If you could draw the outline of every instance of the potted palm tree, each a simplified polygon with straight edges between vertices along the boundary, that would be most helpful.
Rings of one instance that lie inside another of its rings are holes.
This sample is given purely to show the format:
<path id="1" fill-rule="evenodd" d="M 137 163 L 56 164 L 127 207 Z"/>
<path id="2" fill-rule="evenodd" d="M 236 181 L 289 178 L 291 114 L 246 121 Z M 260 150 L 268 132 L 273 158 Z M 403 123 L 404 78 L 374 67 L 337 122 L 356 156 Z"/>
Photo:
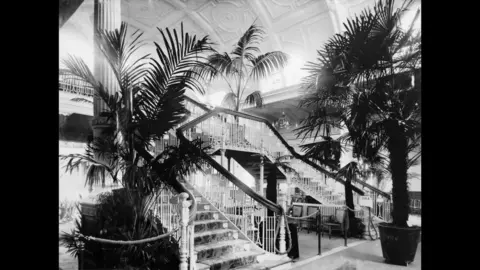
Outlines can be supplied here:
<path id="1" fill-rule="evenodd" d="M 317 132 L 322 128 L 329 139 L 329 129 L 333 127 L 347 129 L 347 134 L 341 138 L 351 144 L 353 156 L 372 163 L 379 155 L 384 154 L 388 157 L 388 168 L 391 175 L 393 187 L 392 192 L 393 205 L 392 222 L 380 224 L 380 235 L 384 259 L 392 263 L 405 264 L 413 262 L 420 235 L 420 228 L 407 226 L 409 212 L 408 183 L 408 168 L 421 156 L 421 94 L 421 86 L 417 81 L 421 68 L 421 35 L 413 27 L 420 14 L 418 10 L 410 26 L 405 29 L 401 27 L 400 20 L 414 1 L 404 1 L 400 8 L 395 8 L 393 0 L 381 0 L 372 9 L 368 9 L 345 23 L 346 32 L 333 36 L 318 53 L 318 62 L 310 62 L 306 68 L 310 73 L 305 79 L 305 87 L 311 92 L 302 105 L 314 107 L 311 114 L 302 122 L 301 131 L 306 134 Z"/>
<path id="2" fill-rule="evenodd" d="M 149 59 L 148 54 L 132 60 L 132 56 L 144 44 L 140 39 L 142 34 L 137 31 L 129 39 L 126 24 L 122 23 L 121 28 L 114 31 L 105 31 L 97 33 L 95 41 L 116 76 L 119 91 L 111 93 L 94 76 L 82 59 L 71 56 L 62 61 L 65 68 L 62 72 L 75 79 L 83 81 L 92 86 L 97 96 L 107 104 L 108 110 L 101 114 L 107 117 L 110 125 L 88 143 L 86 153 L 60 156 L 67 161 L 66 171 L 75 170 L 82 163 L 87 164 L 86 185 L 105 185 L 107 176 L 123 187 L 121 191 L 104 196 L 99 211 L 94 208 L 94 212 L 100 212 L 91 230 L 86 230 L 84 219 L 71 234 L 63 235 L 64 243 L 77 255 L 79 247 L 76 243 L 79 233 L 116 240 L 139 240 L 164 233 L 162 226 L 149 210 L 155 207 L 156 197 L 162 189 L 167 188 L 180 192 L 188 192 L 178 179 L 203 166 L 203 160 L 200 155 L 201 142 L 195 142 L 194 145 L 181 143 L 177 146 L 170 146 L 154 157 L 151 152 L 153 141 L 162 137 L 186 118 L 187 111 L 183 102 L 186 89 L 204 93 L 197 73 L 192 72 L 193 68 L 198 68 L 207 61 L 201 55 L 209 51 L 210 43 L 207 37 L 197 40 L 183 31 L 183 24 L 179 34 L 174 30 L 159 30 L 165 43 L 163 47 L 155 42 L 158 59 Z M 106 247 L 90 241 L 85 242 L 85 254 L 91 254 L 90 267 L 99 267 L 105 264 L 114 267 L 120 267 L 120 256 L 127 259 L 127 265 L 134 267 L 147 267 L 151 269 L 159 269 L 166 266 L 163 262 L 176 261 L 175 242 L 167 238 L 151 243 L 129 246 Z M 159 254 L 170 254 L 171 258 L 158 257 Z M 104 262 L 106 257 L 114 258 L 109 263 Z M 181 41 L 172 36 L 181 36 Z M 192 211 L 196 207 L 193 202 Z"/>
<path id="3" fill-rule="evenodd" d="M 208 57 L 209 69 L 202 67 L 202 71 L 207 73 L 210 80 L 220 77 L 227 83 L 229 90 L 222 101 L 222 105 L 240 112 L 242 103 L 260 107 L 264 104 L 261 93 L 258 89 L 253 91 L 247 89 L 254 82 L 265 78 L 271 74 L 283 68 L 287 65 L 288 58 L 286 54 L 280 51 L 273 51 L 262 54 L 258 46 L 263 40 L 265 32 L 262 28 L 254 23 L 245 32 L 235 45 L 233 50 L 229 53 L 221 53 L 216 51 Z"/>

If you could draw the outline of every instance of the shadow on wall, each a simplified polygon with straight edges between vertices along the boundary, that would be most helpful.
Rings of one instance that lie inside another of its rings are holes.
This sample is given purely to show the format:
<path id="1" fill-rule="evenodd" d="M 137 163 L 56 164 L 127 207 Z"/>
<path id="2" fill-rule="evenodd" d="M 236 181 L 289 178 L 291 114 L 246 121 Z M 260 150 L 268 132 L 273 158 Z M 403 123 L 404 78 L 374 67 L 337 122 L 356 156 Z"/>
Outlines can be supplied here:
<path id="1" fill-rule="evenodd" d="M 93 117 L 85 115 L 73 113 L 73 114 L 67 116 L 63 115 L 59 115 L 59 140 L 79 142 L 87 142 L 88 138 L 94 134 L 91 127 L 91 121 Z"/>

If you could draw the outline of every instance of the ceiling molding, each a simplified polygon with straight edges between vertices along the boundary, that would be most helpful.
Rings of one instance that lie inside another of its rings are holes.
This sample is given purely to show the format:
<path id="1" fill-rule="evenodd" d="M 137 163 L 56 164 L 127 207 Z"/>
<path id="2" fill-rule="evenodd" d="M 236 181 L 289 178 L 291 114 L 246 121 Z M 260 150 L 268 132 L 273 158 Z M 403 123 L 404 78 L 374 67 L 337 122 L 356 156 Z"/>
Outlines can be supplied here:
<path id="1" fill-rule="evenodd" d="M 198 26 L 206 33 L 217 43 L 219 47 L 219 51 L 223 51 L 225 49 L 225 45 L 224 43 L 220 37 L 214 30 L 212 26 L 201 16 L 195 11 L 189 8 L 186 3 L 183 3 L 186 1 L 180 0 L 164 0 L 169 3 L 176 8 L 180 10 L 183 10 L 190 19 L 194 22 L 198 23 Z M 216 3 L 218 2 L 216 1 L 212 1 Z"/>
<path id="2" fill-rule="evenodd" d="M 273 30 L 273 24 L 269 17 L 267 10 L 264 7 L 260 1 L 261 0 L 253 0 L 249 1 L 249 3 L 252 8 L 252 9 L 257 11 L 256 14 L 261 18 L 259 19 L 263 22 L 269 36 L 270 35 L 273 39 L 274 43 L 273 45 L 276 46 L 272 49 L 275 50 L 282 51 L 283 47 L 278 36 Z"/>

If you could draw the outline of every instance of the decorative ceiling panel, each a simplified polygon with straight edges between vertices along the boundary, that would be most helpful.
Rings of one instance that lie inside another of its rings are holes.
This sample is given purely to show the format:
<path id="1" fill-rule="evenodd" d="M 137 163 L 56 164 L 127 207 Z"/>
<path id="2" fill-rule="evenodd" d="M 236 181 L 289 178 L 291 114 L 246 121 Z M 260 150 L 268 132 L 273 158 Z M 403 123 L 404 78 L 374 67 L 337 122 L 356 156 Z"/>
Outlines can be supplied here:
<path id="1" fill-rule="evenodd" d="M 264 0 L 266 1 L 262 1 L 268 12 L 270 16 L 274 21 L 281 18 L 281 16 L 283 16 L 302 8 L 302 6 L 313 0 Z"/>
<path id="2" fill-rule="evenodd" d="M 167 2 L 162 0 L 124 0 L 125 5 L 122 5 L 122 10 L 127 9 L 126 15 L 132 19 L 148 27 L 153 27 L 157 25 L 161 20 L 165 16 L 174 10 L 173 6 Z"/>
<path id="3" fill-rule="evenodd" d="M 209 23 L 220 38 L 223 43 L 228 43 L 239 38 L 255 19 L 255 15 L 248 4 L 244 1 L 211 1 L 198 10 L 199 15 L 208 23 Z"/>
<path id="4" fill-rule="evenodd" d="M 184 31 L 188 33 L 190 35 L 196 35 L 197 39 L 202 38 L 207 34 L 202 28 L 187 15 L 186 15 L 168 27 L 172 29 L 177 29 L 175 30 L 180 31 L 181 27 L 181 23 L 183 22 L 183 27 Z"/>

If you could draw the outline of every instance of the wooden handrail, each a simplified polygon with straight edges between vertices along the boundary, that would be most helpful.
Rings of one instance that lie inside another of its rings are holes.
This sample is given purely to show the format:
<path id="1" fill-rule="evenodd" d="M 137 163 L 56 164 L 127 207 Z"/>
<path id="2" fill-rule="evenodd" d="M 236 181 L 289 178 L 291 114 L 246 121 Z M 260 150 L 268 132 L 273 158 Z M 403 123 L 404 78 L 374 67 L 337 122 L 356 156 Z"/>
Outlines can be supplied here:
<path id="1" fill-rule="evenodd" d="M 264 206 L 268 209 L 274 212 L 279 215 L 283 215 L 283 209 L 280 205 L 273 202 L 260 195 L 245 184 L 216 161 L 202 150 L 198 149 L 202 158 L 211 166 L 219 172 L 246 194 L 259 203 Z M 184 143 L 192 143 L 184 136 L 182 128 L 178 128 L 176 133 L 178 138 Z"/>

